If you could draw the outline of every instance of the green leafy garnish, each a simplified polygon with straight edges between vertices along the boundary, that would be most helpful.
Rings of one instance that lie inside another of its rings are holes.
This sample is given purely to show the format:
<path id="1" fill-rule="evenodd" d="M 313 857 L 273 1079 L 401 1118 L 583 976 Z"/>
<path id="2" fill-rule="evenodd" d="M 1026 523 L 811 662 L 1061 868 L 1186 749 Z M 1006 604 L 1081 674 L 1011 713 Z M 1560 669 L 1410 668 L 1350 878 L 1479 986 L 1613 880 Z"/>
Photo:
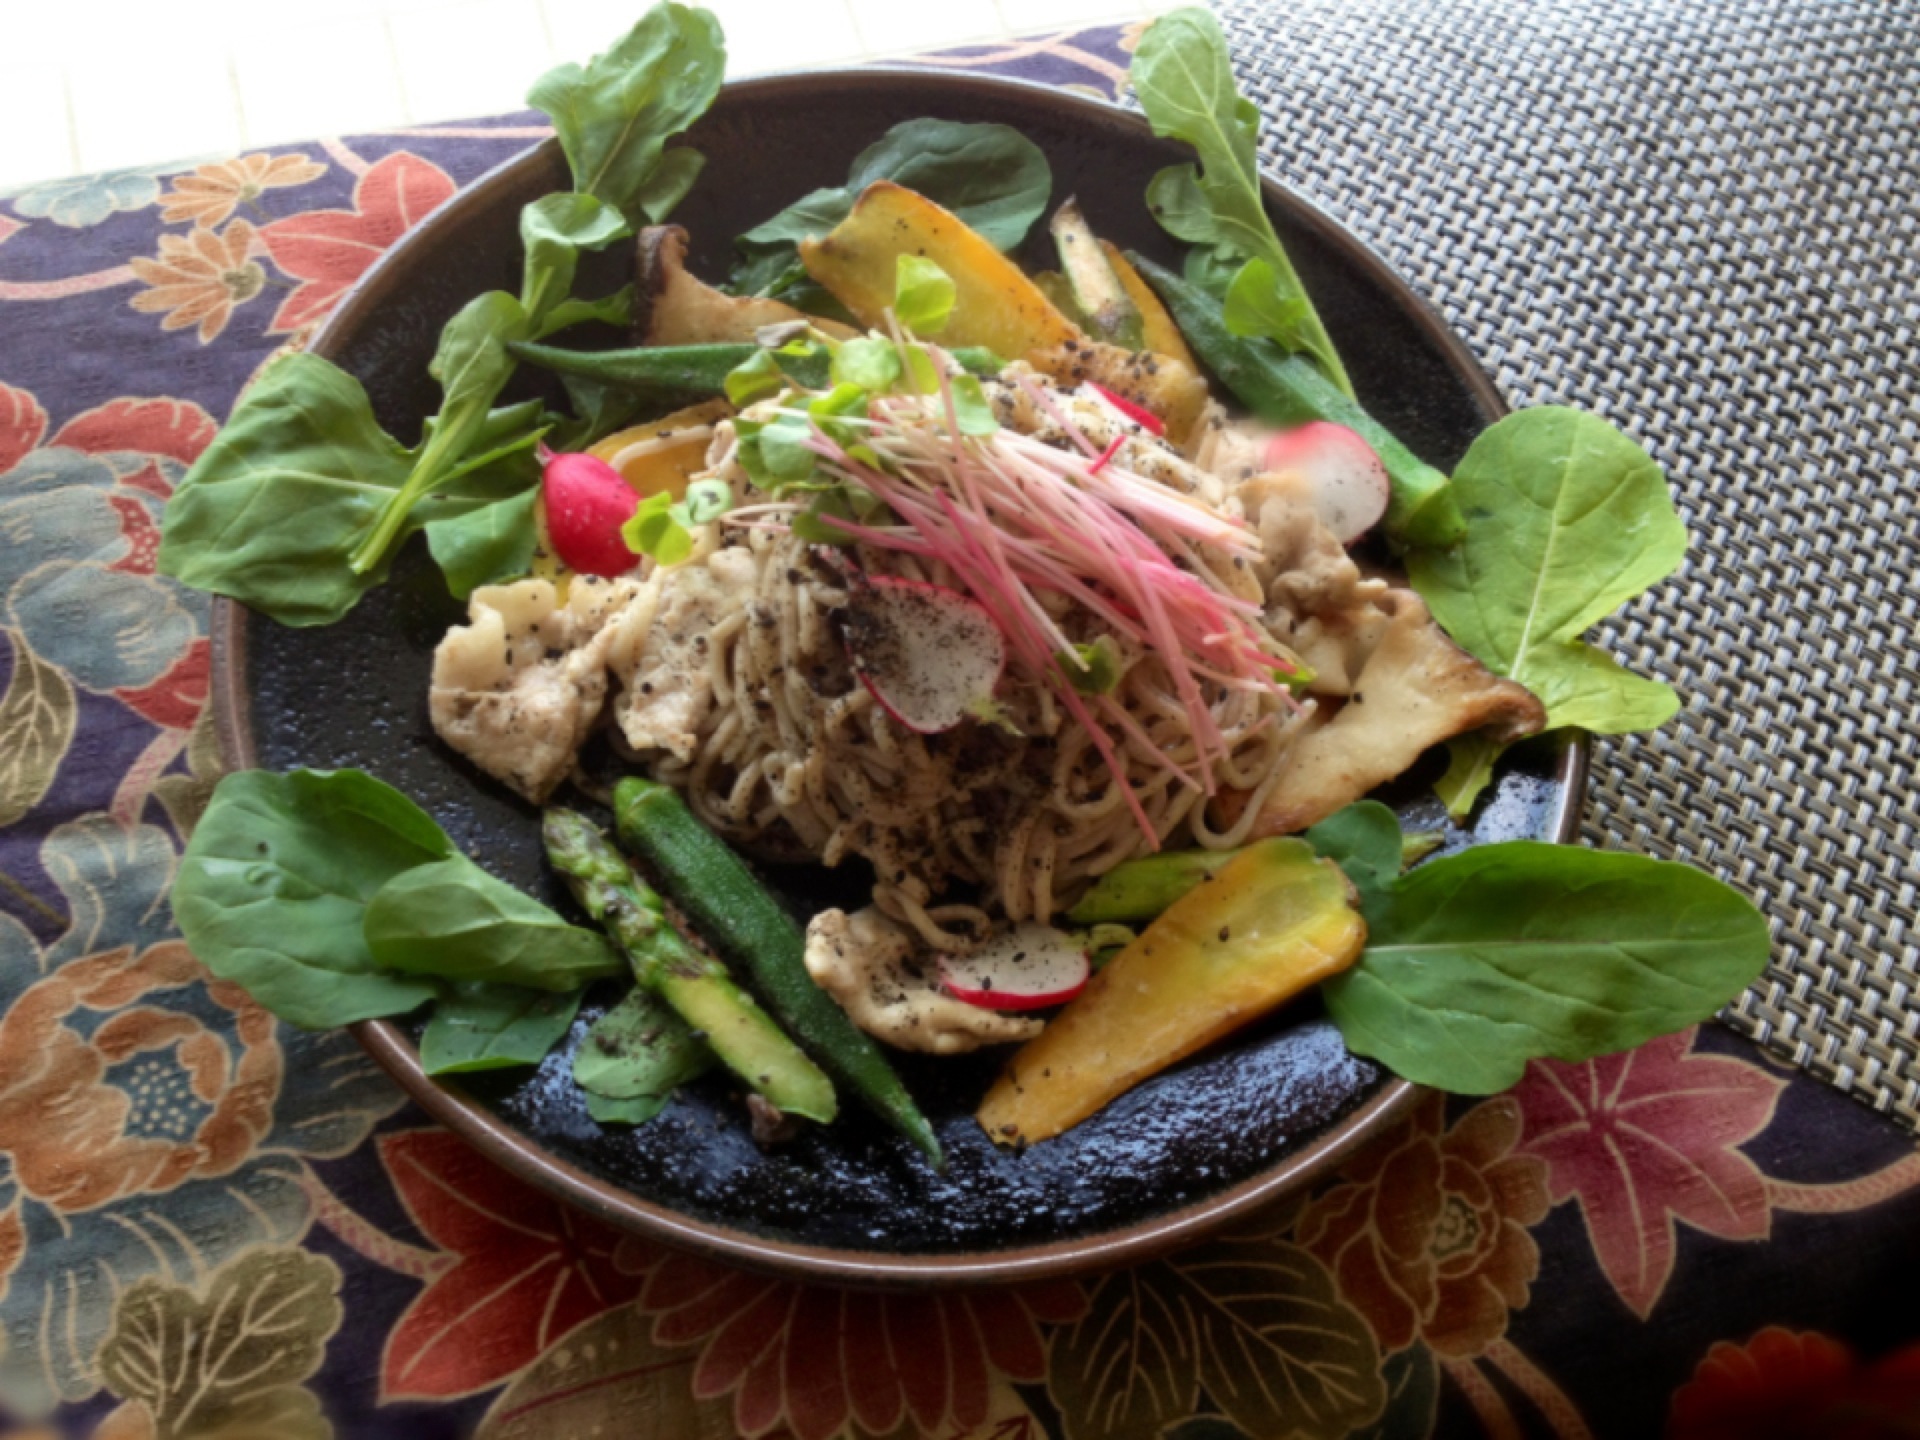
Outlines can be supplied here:
<path id="1" fill-rule="evenodd" d="M 954 281 L 938 263 L 921 256 L 902 254 L 896 260 L 895 314 L 901 325 L 916 335 L 936 336 L 948 325 L 957 297 L 957 288 Z"/>
<path id="2" fill-rule="evenodd" d="M 1409 577 L 1447 633 L 1495 673 L 1524 685 L 1546 705 L 1548 727 L 1578 727 L 1603 735 L 1655 728 L 1673 716 L 1680 701 L 1668 684 L 1634 675 L 1581 638 L 1583 632 L 1678 568 L 1688 541 L 1661 470 L 1637 443 L 1600 417 L 1564 407 L 1536 407 L 1506 417 L 1476 438 L 1451 481 L 1468 520 L 1466 538 L 1452 551 L 1414 551 L 1409 558 Z M 1489 779 L 1497 748 L 1478 736 L 1453 742 L 1454 764 L 1443 783 L 1452 809 L 1462 814 Z"/>
<path id="3" fill-rule="evenodd" d="M 392 877 L 368 902 L 363 926 L 367 947 L 378 965 L 400 973 L 513 985 L 553 992 L 572 991 L 591 980 L 623 973 L 626 966 L 599 930 L 570 925 L 548 907 L 482 869 L 465 855 L 458 854 L 412 867 Z"/>
<path id="4" fill-rule="evenodd" d="M 1074 645 L 1071 654 L 1059 657 L 1058 664 L 1072 686 L 1079 693 L 1091 695 L 1111 694 L 1117 687 L 1124 672 L 1124 658 L 1117 643 L 1110 634 L 1100 634 L 1094 641 Z"/>
<path id="5" fill-rule="evenodd" d="M 481 870 L 459 852 L 433 818 L 396 789 L 359 770 L 268 772 L 231 773 L 220 782 L 183 855 L 171 897 L 175 919 L 197 958 L 218 977 L 243 985 L 256 1001 L 290 1024 L 318 1030 L 406 1012 L 439 998 L 424 1058 L 433 1069 L 472 1069 L 536 1061 L 535 1039 L 563 1034 L 585 980 L 625 970 L 600 933 L 573 926 L 539 902 Z M 545 1003 L 530 1002 L 514 985 L 543 993 Z"/>
<path id="6" fill-rule="evenodd" d="M 531 86 L 527 102 L 550 116 L 573 175 L 575 189 L 612 207 L 634 224 L 663 219 L 698 174 L 699 157 L 691 151 L 665 152 L 666 141 L 687 128 L 709 108 L 724 76 L 726 46 L 718 20 L 708 11 L 663 2 L 648 10 L 624 37 L 584 67 L 570 62 L 550 70 Z"/>
<path id="7" fill-rule="evenodd" d="M 1339 864 L 1360 896 L 1362 912 L 1370 919 L 1400 876 L 1404 862 L 1401 827 L 1395 812 L 1378 801 L 1364 800 L 1352 803 L 1304 832 L 1304 837 L 1318 854 Z"/>
<path id="8" fill-rule="evenodd" d="M 593 1023 L 574 1058 L 572 1076 L 587 1094 L 588 1112 L 600 1123 L 641 1124 L 658 1114 L 678 1086 L 712 1068 L 717 1062 L 712 1050 L 662 998 L 644 988 L 636 988 Z"/>
<path id="9" fill-rule="evenodd" d="M 1576 1061 L 1625 1050 L 1710 1017 L 1764 971 L 1770 947 L 1767 923 L 1746 899 L 1710 876 L 1675 862 L 1519 840 L 1469 849 L 1416 868 L 1367 901 L 1368 942 L 1358 964 L 1322 985 L 1325 1001 L 1350 1050 L 1379 1060 L 1404 1078 L 1460 1094 L 1491 1094 L 1512 1086 L 1536 1056 Z"/>
<path id="10" fill-rule="evenodd" d="M 560 994 L 513 986 L 474 982 L 455 982 L 436 1005 L 420 1040 L 419 1052 L 423 1069 L 429 1074 L 463 1073 L 538 1064 L 568 1031 L 581 1003 L 583 990 Z"/>
<path id="11" fill-rule="evenodd" d="M 692 481 L 684 498 L 679 500 L 663 490 L 644 499 L 621 529 L 622 539 L 632 553 L 650 557 L 663 567 L 679 564 L 692 553 L 692 528 L 723 516 L 732 506 L 732 494 L 725 482 L 716 480 Z"/>
<path id="12" fill-rule="evenodd" d="M 1214 267 L 1233 261 L 1240 268 L 1226 293 L 1239 295 L 1227 324 L 1238 334 L 1267 336 L 1288 349 L 1309 353 L 1341 391 L 1353 395 L 1347 373 L 1266 213 L 1257 161 L 1259 111 L 1238 92 L 1224 35 L 1210 11 L 1194 8 L 1175 11 L 1154 21 L 1141 40 L 1129 72 L 1135 91 L 1155 134 L 1187 142 L 1198 153 L 1199 167 L 1187 163 L 1161 171 L 1148 187 L 1148 205 L 1160 222 L 1175 237 L 1212 250 Z"/>
<path id="13" fill-rule="evenodd" d="M 978 438 L 992 435 L 999 430 L 1000 424 L 979 380 L 968 373 L 950 377 L 949 384 L 957 427 L 962 434 Z"/>
<path id="14" fill-rule="evenodd" d="M 879 336 L 862 336 L 842 342 L 834 354 L 831 374 L 839 396 L 835 405 L 850 405 L 853 397 L 844 393 L 849 387 L 861 392 L 858 403 L 864 414 L 867 393 L 884 394 L 892 390 L 904 373 L 904 366 L 897 349 L 890 340 Z"/>
<path id="15" fill-rule="evenodd" d="M 532 101 L 551 114 L 573 169 L 574 190 L 533 200 L 522 212 L 523 274 L 519 295 L 493 291 L 471 299 L 444 327 L 430 371 L 442 387 L 442 403 L 415 452 L 380 431 L 356 382 L 325 360 L 300 354 L 278 363 L 242 399 L 226 429 L 177 488 L 163 525 L 162 570 L 196 587 L 244 600 L 287 624 L 330 623 L 382 578 L 395 546 L 413 531 L 452 512 L 439 501 L 484 443 L 493 405 L 518 363 L 508 347 L 588 319 L 613 319 L 631 310 L 631 292 L 587 303 L 569 297 L 581 252 L 603 248 L 630 233 L 630 220 L 660 218 L 697 174 L 698 157 L 687 151 L 664 152 L 665 142 L 703 113 L 717 92 L 725 60 L 718 24 L 708 13 L 665 2 L 648 11 L 625 38 L 586 67 L 561 66 L 535 84 Z M 435 553 L 456 556 L 455 589 L 504 563 L 503 513 L 464 531 L 442 532 Z"/>
<path id="16" fill-rule="evenodd" d="M 460 515 L 436 521 L 425 527 L 430 550 L 455 598 L 466 599 L 476 588 L 528 573 L 537 539 L 534 513 L 539 491 L 531 486 L 518 494 Z"/>
<path id="17" fill-rule="evenodd" d="M 318 356 L 299 352 L 275 360 L 244 394 L 232 415 L 174 492 L 166 507 L 157 569 L 194 588 L 230 596 L 289 625 L 325 625 L 339 619 L 383 576 L 351 570 L 346 562 L 359 537 L 406 482 L 414 463 L 409 451 L 380 428 L 359 381 Z"/>
<path id="18" fill-rule="evenodd" d="M 773 396 L 790 387 L 790 382 L 770 350 L 763 348 L 756 351 L 749 360 L 731 370 L 724 379 L 726 397 L 736 408 L 742 408 L 758 400 Z"/>
<path id="19" fill-rule="evenodd" d="M 451 857 L 455 847 L 433 819 L 404 795 L 361 771 L 237 772 L 222 778 L 185 851 L 172 892 L 173 914 L 195 956 L 217 976 L 242 985 L 257 1002 L 291 1024 L 317 1030 L 412 1010 L 438 993 L 436 982 L 423 976 L 387 973 L 376 962 L 364 936 L 364 912 L 376 894 L 397 874 Z"/>
<path id="20" fill-rule="evenodd" d="M 797 256 L 798 241 L 828 232 L 845 219 L 862 190 L 877 180 L 891 180 L 945 207 L 1003 251 L 1017 247 L 1046 207 L 1053 183 L 1048 162 L 1038 147 L 1008 126 L 921 119 L 898 124 L 854 160 L 845 186 L 814 191 L 737 240 L 744 259 L 731 276 L 730 287 L 737 293 L 781 296 L 793 302 L 806 273 Z"/>

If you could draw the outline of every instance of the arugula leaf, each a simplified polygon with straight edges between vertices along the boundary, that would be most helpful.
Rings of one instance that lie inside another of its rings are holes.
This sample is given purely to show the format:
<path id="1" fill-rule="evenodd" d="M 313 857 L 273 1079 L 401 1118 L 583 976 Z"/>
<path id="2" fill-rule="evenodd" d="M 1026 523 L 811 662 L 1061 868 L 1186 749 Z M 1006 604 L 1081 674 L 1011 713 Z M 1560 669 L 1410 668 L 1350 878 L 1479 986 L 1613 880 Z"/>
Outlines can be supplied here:
<path id="1" fill-rule="evenodd" d="M 521 211 L 519 230 L 524 251 L 523 288 L 519 303 L 527 316 L 544 318 L 571 293 L 580 251 L 595 251 L 633 233 L 621 213 L 589 194 L 574 191 L 549 194 L 527 204 Z"/>
<path id="2" fill-rule="evenodd" d="M 957 297 L 957 288 L 954 281 L 938 263 L 922 256 L 903 254 L 896 259 L 895 314 L 902 326 L 917 335 L 930 336 L 939 334 L 949 322 Z"/>
<path id="3" fill-rule="evenodd" d="M 574 191 L 535 199 L 521 213 L 521 235 L 525 252 L 521 296 L 495 291 L 476 297 L 445 325 L 430 372 L 442 385 L 443 400 L 435 425 L 405 482 L 348 559 L 354 573 L 364 575 L 379 569 L 408 528 L 411 509 L 441 484 L 472 442 L 480 423 L 518 364 L 507 346 L 546 334 L 548 316 L 568 299 L 580 249 L 598 249 L 627 233 L 633 218 L 662 218 L 651 209 L 678 199 L 698 171 L 698 158 L 679 150 L 663 162 L 664 143 L 703 113 L 717 93 L 725 61 L 718 23 L 710 13 L 663 2 L 646 13 L 627 36 L 585 68 L 563 64 L 536 82 L 529 100 L 551 115 L 574 174 Z"/>
<path id="4" fill-rule="evenodd" d="M 457 516 L 434 521 L 425 527 L 430 550 L 454 597 L 465 600 L 476 588 L 528 573 L 536 544 L 535 507 L 539 489 L 531 487 L 515 495 Z"/>
<path id="5" fill-rule="evenodd" d="M 1769 955 L 1768 924 L 1745 898 L 1710 876 L 1674 862 L 1525 841 L 1478 847 L 1433 861 L 1399 878 L 1384 901 L 1368 911 L 1369 941 L 1358 965 L 1322 985 L 1328 1009 L 1353 1052 L 1378 1059 L 1406 1079 L 1462 1094 L 1491 1094 L 1515 1084 L 1535 1056 L 1575 1061 L 1620 1051 L 1710 1017 L 1763 972 Z"/>
<path id="6" fill-rule="evenodd" d="M 725 47 L 720 25 L 711 12 L 664 2 L 647 11 L 628 34 L 586 66 L 561 64 L 537 80 L 528 94 L 528 103 L 550 115 L 572 171 L 576 189 L 606 203 L 635 223 L 661 220 L 693 179 L 698 161 L 679 158 L 692 152 L 664 152 L 667 140 L 683 131 L 708 109 L 720 88 L 725 66 Z"/>
<path id="7" fill-rule="evenodd" d="M 439 485 L 469 450 L 518 361 L 505 349 L 508 341 L 529 339 L 538 324 L 517 298 L 500 290 L 477 296 L 447 322 L 428 372 L 441 383 L 444 401 L 404 483 L 387 501 L 375 523 L 350 555 L 348 563 L 355 575 L 367 575 L 385 564 L 396 542 L 408 531 L 412 508 Z"/>
<path id="8" fill-rule="evenodd" d="M 1507 416 L 1476 438 L 1451 481 L 1468 523 L 1465 539 L 1453 551 L 1415 551 L 1409 556 L 1409 578 L 1449 634 L 1490 669 L 1527 687 L 1543 701 L 1549 728 L 1575 726 L 1606 735 L 1658 727 L 1677 711 L 1679 699 L 1666 684 L 1634 675 L 1580 638 L 1588 628 L 1674 571 L 1685 555 L 1687 536 L 1659 467 L 1636 442 L 1599 417 L 1566 407 L 1536 407 Z M 1484 741 L 1456 741 L 1446 782 L 1451 808 L 1469 806 L 1492 772 Z"/>
<path id="9" fill-rule="evenodd" d="M 1003 251 L 1017 247 L 1046 207 L 1052 188 L 1051 168 L 1040 149 L 1011 127 L 995 124 L 969 124 L 933 119 L 919 119 L 898 124 L 855 159 L 845 186 L 814 191 L 740 237 L 736 243 L 745 257 L 730 278 L 728 287 L 741 294 L 781 295 L 806 277 L 797 259 L 797 243 L 810 235 L 824 235 L 846 218 L 859 194 L 872 182 L 889 179 L 945 207 Z"/>
<path id="10" fill-rule="evenodd" d="M 1224 36 L 1211 12 L 1192 7 L 1172 12 L 1154 22 L 1140 41 L 1129 74 L 1154 133 L 1191 144 L 1200 162 L 1163 169 L 1148 187 L 1148 207 L 1175 237 L 1260 264 L 1260 270 L 1241 269 L 1234 282 L 1241 299 L 1234 312 L 1242 324 L 1258 327 L 1234 333 L 1270 337 L 1290 349 L 1309 353 L 1337 386 L 1351 398 L 1351 381 L 1266 213 L 1257 158 L 1259 111 L 1238 92 Z"/>
<path id="11" fill-rule="evenodd" d="M 419 1054 L 427 1074 L 465 1073 L 539 1063 L 566 1034 L 580 1006 L 585 989 L 560 994 L 481 982 L 455 982 L 437 1004 L 420 1039 Z"/>
<path id="12" fill-rule="evenodd" d="M 176 923 L 195 955 L 215 975 L 243 986 L 255 1000 L 289 1023 L 315 1030 L 412 1010 L 439 991 L 430 977 L 383 973 L 362 932 L 367 905 L 392 879 L 414 868 L 448 859 L 456 851 L 434 820 L 397 790 L 358 770 L 326 772 L 299 770 L 282 775 L 263 771 L 241 771 L 222 778 L 181 859 L 171 898 Z"/>
<path id="13" fill-rule="evenodd" d="M 575 1055 L 572 1078 L 587 1092 L 589 1112 L 596 1121 L 640 1124 L 656 1115 L 679 1085 L 702 1074 L 717 1062 L 712 1050 L 662 999 L 647 990 L 636 988 L 594 1023 Z"/>
<path id="14" fill-rule="evenodd" d="M 367 903 L 363 932 L 368 950 L 380 965 L 403 973 L 508 984 L 552 992 L 570 991 L 593 979 L 624 973 L 625 964 L 600 930 L 571 925 L 547 906 L 488 873 L 459 852 L 403 871 L 390 878 Z"/>
<path id="15" fill-rule="evenodd" d="M 274 362 L 244 394 L 227 423 L 187 473 L 166 505 L 157 564 L 159 571 L 195 588 L 232 597 L 288 625 L 322 625 L 338 620 L 382 577 L 379 572 L 355 573 L 346 562 L 358 538 L 407 480 L 413 455 L 379 427 L 365 391 L 355 378 L 320 357 L 295 352 Z"/>

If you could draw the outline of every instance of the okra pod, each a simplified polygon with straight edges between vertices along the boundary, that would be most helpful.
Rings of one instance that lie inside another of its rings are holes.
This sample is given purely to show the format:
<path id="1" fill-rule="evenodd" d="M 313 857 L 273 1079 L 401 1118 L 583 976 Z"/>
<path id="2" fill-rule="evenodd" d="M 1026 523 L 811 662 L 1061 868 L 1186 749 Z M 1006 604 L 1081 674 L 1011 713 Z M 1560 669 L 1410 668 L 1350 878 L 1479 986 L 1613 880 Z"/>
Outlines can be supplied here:
<path id="1" fill-rule="evenodd" d="M 555 807 L 545 813 L 542 830 L 549 859 L 586 911 L 601 924 L 629 960 L 638 983 L 659 994 L 706 1042 L 731 1070 L 781 1112 L 827 1123 L 838 1113 L 832 1083 L 759 1004 L 733 981 L 724 966 L 690 946 L 667 919 L 661 897 L 639 881 L 630 866 L 594 824 L 577 812 Z"/>
<path id="2" fill-rule="evenodd" d="M 621 780 L 615 790 L 616 829 L 622 843 L 648 861 L 668 895 L 727 959 L 745 968 L 769 1007 L 831 1075 L 916 1144 L 938 1168 L 943 1162 L 940 1145 L 930 1125 L 872 1038 L 857 1028 L 833 998 L 815 984 L 804 967 L 805 934 L 726 843 L 699 822 L 672 788 L 637 776 Z"/>

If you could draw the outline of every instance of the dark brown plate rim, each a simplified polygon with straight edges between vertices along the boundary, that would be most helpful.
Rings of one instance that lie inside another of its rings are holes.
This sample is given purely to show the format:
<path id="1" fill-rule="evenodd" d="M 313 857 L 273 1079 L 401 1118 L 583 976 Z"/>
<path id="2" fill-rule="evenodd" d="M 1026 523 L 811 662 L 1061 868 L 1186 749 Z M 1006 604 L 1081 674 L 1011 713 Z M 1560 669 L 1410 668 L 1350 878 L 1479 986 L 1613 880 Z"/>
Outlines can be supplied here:
<path id="1" fill-rule="evenodd" d="M 364 1048 L 421 1108 L 514 1176 L 619 1228 L 650 1236 L 690 1252 L 776 1274 L 871 1287 L 902 1288 L 1004 1284 L 1134 1264 L 1189 1242 L 1314 1180 L 1417 1103 L 1425 1088 L 1395 1077 L 1325 1131 L 1256 1176 L 1184 1206 L 1109 1231 L 987 1252 L 918 1255 L 831 1248 L 775 1239 L 692 1217 L 641 1198 L 543 1150 L 456 1087 L 426 1075 L 411 1039 L 393 1022 L 372 1019 L 350 1027 Z M 1011 90 L 1110 123 L 1118 119 L 1150 137 L 1145 119 L 1116 105 L 1017 78 L 948 73 L 904 66 L 878 66 L 856 70 L 797 72 L 730 82 L 731 95 L 778 96 L 912 83 L 932 91 Z M 1264 175 L 1265 191 L 1407 310 L 1488 412 L 1498 418 L 1507 408 L 1491 380 L 1435 309 L 1395 274 L 1382 258 L 1313 203 Z M 546 140 L 493 168 L 459 191 L 419 229 L 403 237 L 365 272 L 309 341 L 309 351 L 330 359 L 367 312 L 379 306 L 391 272 L 428 227 L 480 208 L 491 191 L 531 167 L 546 165 L 558 141 Z M 211 613 L 212 707 L 222 757 L 229 769 L 252 768 L 257 758 L 245 685 L 248 611 L 236 602 L 216 596 Z M 1561 844 L 1575 840 L 1585 793 L 1590 745 L 1584 733 L 1563 733 L 1555 759 L 1552 832 Z"/>

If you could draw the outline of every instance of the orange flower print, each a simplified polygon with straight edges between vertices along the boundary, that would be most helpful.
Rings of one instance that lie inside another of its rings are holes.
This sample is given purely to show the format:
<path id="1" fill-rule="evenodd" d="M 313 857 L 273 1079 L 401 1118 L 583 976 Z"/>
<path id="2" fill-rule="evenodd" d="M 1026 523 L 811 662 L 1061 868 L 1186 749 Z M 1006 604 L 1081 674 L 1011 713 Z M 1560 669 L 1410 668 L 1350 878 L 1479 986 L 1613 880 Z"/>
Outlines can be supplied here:
<path id="1" fill-rule="evenodd" d="M 1673 1395 L 1667 1430 L 1668 1440 L 1895 1440 L 1920 1434 L 1920 1345 L 1910 1345 L 1865 1366 L 1846 1344 L 1824 1335 L 1768 1325 L 1742 1345 L 1716 1341 L 1699 1362 L 1690 1380 Z"/>
<path id="2" fill-rule="evenodd" d="M 703 1399 L 733 1394 L 735 1428 L 748 1438 L 777 1434 L 790 1440 L 835 1440 L 854 1422 L 866 1434 L 893 1435 L 910 1417 L 915 1433 L 930 1436 L 972 1431 L 987 1420 L 995 1371 L 1015 1382 L 1038 1383 L 1047 1373 L 1043 1326 L 1078 1319 L 1088 1308 L 1084 1293 L 1071 1281 L 1041 1282 L 1006 1289 L 888 1295 L 793 1283 L 753 1275 L 690 1256 L 661 1254 L 632 1245 L 617 1258 L 647 1274 L 639 1308 L 656 1316 L 654 1338 L 659 1345 L 701 1345 L 693 1380 L 694 1394 Z"/>
<path id="3" fill-rule="evenodd" d="M 1442 1096 L 1429 1096 L 1408 1126 L 1362 1149 L 1342 1171 L 1342 1183 L 1311 1203 L 1303 1213 L 1295 1236 L 1336 1273 L 1345 1299 L 1366 1315 L 1384 1351 L 1400 1350 L 1419 1338 L 1441 1357 L 1461 1360 L 1479 1355 L 1504 1334 L 1509 1310 L 1524 1306 L 1538 1267 L 1538 1250 L 1527 1228 L 1543 1218 L 1549 1209 L 1544 1162 L 1513 1151 L 1521 1130 L 1518 1109 L 1504 1096 L 1479 1105 L 1446 1132 Z"/>
<path id="4" fill-rule="evenodd" d="M 248 257 L 256 237 L 253 225 L 238 218 L 220 232 L 198 228 L 184 236 L 164 234 L 159 237 L 159 258 L 136 257 L 129 263 L 136 276 L 150 288 L 132 298 L 132 307 L 143 312 L 165 312 L 162 329 L 175 330 L 197 324 L 200 343 L 208 344 L 224 331 L 234 307 L 249 301 L 263 290 L 267 278 L 263 267 Z"/>
<path id="5" fill-rule="evenodd" d="M 0 1159 L 25 1194 L 65 1214 L 89 1210 L 129 1195 L 169 1191 L 193 1177 L 228 1175 L 246 1160 L 271 1127 L 284 1067 L 273 1018 L 233 984 L 209 979 L 182 942 L 166 940 L 136 956 L 130 946 L 71 961 L 25 990 L 0 1019 Z M 235 1016 L 231 1036 L 212 1030 L 194 1014 L 169 1004 L 173 993 L 203 983 L 212 1002 Z M 9 1246 L 0 1225 L 0 1260 Z"/>
<path id="6" fill-rule="evenodd" d="M 239 205 L 252 202 L 268 189 L 303 185 L 323 176 L 327 167 L 299 153 L 276 156 L 256 153 L 198 166 L 193 172 L 175 177 L 169 189 L 160 198 L 164 223 L 192 222 L 196 227 L 213 228 L 225 222 Z"/>

